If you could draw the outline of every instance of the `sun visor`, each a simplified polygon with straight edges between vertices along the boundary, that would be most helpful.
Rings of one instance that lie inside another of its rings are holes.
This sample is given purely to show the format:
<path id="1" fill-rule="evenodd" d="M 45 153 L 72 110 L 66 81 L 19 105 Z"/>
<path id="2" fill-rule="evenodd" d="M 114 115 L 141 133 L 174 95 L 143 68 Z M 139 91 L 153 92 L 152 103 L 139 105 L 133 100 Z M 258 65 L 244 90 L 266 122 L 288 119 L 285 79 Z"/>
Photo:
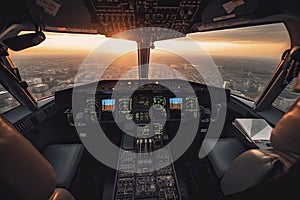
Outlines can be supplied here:
<path id="1" fill-rule="evenodd" d="M 3 43 L 9 48 L 14 51 L 18 51 L 26 49 L 37 45 L 44 41 L 46 38 L 43 32 L 39 31 L 35 33 L 29 33 L 21 35 L 16 36 L 11 38 L 6 38 L 8 39 L 3 40 Z"/>

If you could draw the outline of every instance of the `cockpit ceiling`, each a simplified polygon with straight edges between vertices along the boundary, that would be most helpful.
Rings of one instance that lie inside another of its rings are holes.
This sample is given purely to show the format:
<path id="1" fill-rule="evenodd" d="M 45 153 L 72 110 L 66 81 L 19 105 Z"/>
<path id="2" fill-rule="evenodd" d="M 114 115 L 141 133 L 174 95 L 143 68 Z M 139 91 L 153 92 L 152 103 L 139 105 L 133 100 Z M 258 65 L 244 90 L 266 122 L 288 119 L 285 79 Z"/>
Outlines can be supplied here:
<path id="1" fill-rule="evenodd" d="M 25 22 L 30 21 L 43 26 L 48 30 L 64 32 L 81 32 L 102 34 L 111 37 L 124 31 L 144 27 L 158 27 L 171 29 L 179 32 L 185 34 L 192 32 L 218 29 L 226 27 L 242 25 L 270 16 L 288 13 L 298 17 L 299 5 L 298 0 L 273 1 L 265 0 L 22 0 L 12 0 L 3 2 L 2 9 L 0 13 L 0 23 L 1 29 L 17 22 Z M 292 6 L 286 5 L 288 1 Z"/>

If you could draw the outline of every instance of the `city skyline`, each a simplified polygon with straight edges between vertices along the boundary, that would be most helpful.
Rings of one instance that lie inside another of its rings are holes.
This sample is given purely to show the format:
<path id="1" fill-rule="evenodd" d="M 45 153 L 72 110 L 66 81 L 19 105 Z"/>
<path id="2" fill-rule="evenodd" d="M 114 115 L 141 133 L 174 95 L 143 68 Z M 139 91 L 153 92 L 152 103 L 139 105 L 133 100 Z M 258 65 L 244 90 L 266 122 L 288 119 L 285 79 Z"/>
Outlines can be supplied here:
<path id="1" fill-rule="evenodd" d="M 72 87 L 74 82 L 74 79 L 81 64 L 84 59 L 82 56 L 70 55 L 65 57 L 54 55 L 36 56 L 30 57 L 16 57 L 13 59 L 15 64 L 19 69 L 22 77 L 28 84 L 30 90 L 37 99 L 52 95 L 57 91 Z M 255 100 L 266 85 L 277 65 L 279 61 L 278 59 L 237 57 L 229 56 L 213 56 L 214 63 L 220 72 L 223 80 L 223 87 L 230 89 L 232 93 L 250 99 Z M 168 58 L 166 53 L 164 56 L 154 57 L 157 62 L 168 67 L 154 66 L 150 65 L 149 79 L 166 79 L 175 78 L 188 80 L 194 82 L 205 84 L 202 78 L 197 73 L 196 66 L 188 62 L 179 56 L 175 56 L 170 53 Z M 129 56 L 121 57 L 113 62 L 104 72 L 100 80 L 119 80 L 125 72 L 130 71 L 124 79 L 138 79 L 138 69 L 134 64 L 136 61 L 129 62 L 132 57 L 134 57 L 134 52 Z M 287 110 L 296 96 L 288 89 L 281 94 L 276 103 L 283 110 Z M 81 75 L 82 80 L 87 83 L 90 79 L 95 80 L 94 74 L 87 72 Z M 100 63 L 98 67 L 102 68 L 103 67 Z"/>
<path id="2" fill-rule="evenodd" d="M 64 57 L 52 55 L 48 56 L 44 56 L 26 57 L 16 57 L 14 60 L 16 65 L 19 69 L 22 77 L 28 84 L 30 90 L 37 99 L 52 95 L 56 92 L 73 86 L 74 80 L 81 63 L 84 58 L 79 56 L 73 55 L 68 57 Z M 266 85 L 278 63 L 278 59 L 267 59 L 257 58 L 217 56 L 213 58 L 222 76 L 224 82 L 223 87 L 230 89 L 232 93 L 250 99 L 255 100 Z M 178 72 L 170 75 L 180 79 L 184 77 L 188 80 L 195 82 L 204 83 L 195 73 L 194 65 L 187 63 L 181 58 L 171 60 L 163 57 L 158 58 L 164 60 L 166 65 Z M 118 79 L 129 68 L 134 66 L 126 66 L 122 64 L 129 63 L 121 58 L 110 65 L 104 74 L 103 79 Z M 292 92 L 290 84 L 280 95 L 273 104 L 282 110 L 287 111 L 298 95 Z M 2 106 L 0 110 L 1 113 L 19 104 L 0 84 L 0 102 Z M 159 70 L 150 70 L 150 76 L 166 78 L 166 75 L 170 76 L 169 71 Z M 128 75 L 133 79 L 138 78 L 138 73 L 137 69 Z M 88 72 L 83 79 L 89 80 L 90 75 Z M 152 69 L 162 69 L 160 67 Z"/>

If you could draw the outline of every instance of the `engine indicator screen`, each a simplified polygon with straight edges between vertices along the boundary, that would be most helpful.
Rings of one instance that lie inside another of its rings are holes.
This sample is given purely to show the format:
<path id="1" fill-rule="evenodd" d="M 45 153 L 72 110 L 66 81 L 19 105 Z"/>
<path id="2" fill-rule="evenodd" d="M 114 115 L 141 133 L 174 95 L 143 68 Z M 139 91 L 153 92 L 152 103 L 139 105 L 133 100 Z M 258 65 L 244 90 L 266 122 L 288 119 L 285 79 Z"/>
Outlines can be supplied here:
<path id="1" fill-rule="evenodd" d="M 102 111 L 105 112 L 113 112 L 115 109 L 115 99 L 102 99 Z"/>
<path id="2" fill-rule="evenodd" d="M 150 107 L 150 101 L 149 97 L 142 95 L 140 95 L 136 97 L 135 104 L 135 108 L 138 109 L 149 109 Z"/>
<path id="3" fill-rule="evenodd" d="M 170 98 L 169 101 L 170 105 L 170 109 L 175 110 L 181 110 L 182 106 L 182 101 L 183 103 L 182 98 Z"/>

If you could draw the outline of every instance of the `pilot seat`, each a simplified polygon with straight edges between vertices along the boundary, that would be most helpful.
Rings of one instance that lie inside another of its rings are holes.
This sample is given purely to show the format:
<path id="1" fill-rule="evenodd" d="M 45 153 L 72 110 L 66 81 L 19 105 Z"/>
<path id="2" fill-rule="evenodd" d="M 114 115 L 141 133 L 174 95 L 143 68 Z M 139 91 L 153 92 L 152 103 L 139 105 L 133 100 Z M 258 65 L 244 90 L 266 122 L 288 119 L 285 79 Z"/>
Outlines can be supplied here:
<path id="1" fill-rule="evenodd" d="M 68 191 L 73 176 L 78 166 L 79 161 L 83 151 L 83 146 L 79 144 L 69 144 L 51 145 L 44 151 L 43 155 L 21 134 L 5 119 L 1 115 L 0 117 L 0 188 L 0 195 L 1 199 L 28 200 L 47 200 L 75 200 L 74 196 Z"/>

